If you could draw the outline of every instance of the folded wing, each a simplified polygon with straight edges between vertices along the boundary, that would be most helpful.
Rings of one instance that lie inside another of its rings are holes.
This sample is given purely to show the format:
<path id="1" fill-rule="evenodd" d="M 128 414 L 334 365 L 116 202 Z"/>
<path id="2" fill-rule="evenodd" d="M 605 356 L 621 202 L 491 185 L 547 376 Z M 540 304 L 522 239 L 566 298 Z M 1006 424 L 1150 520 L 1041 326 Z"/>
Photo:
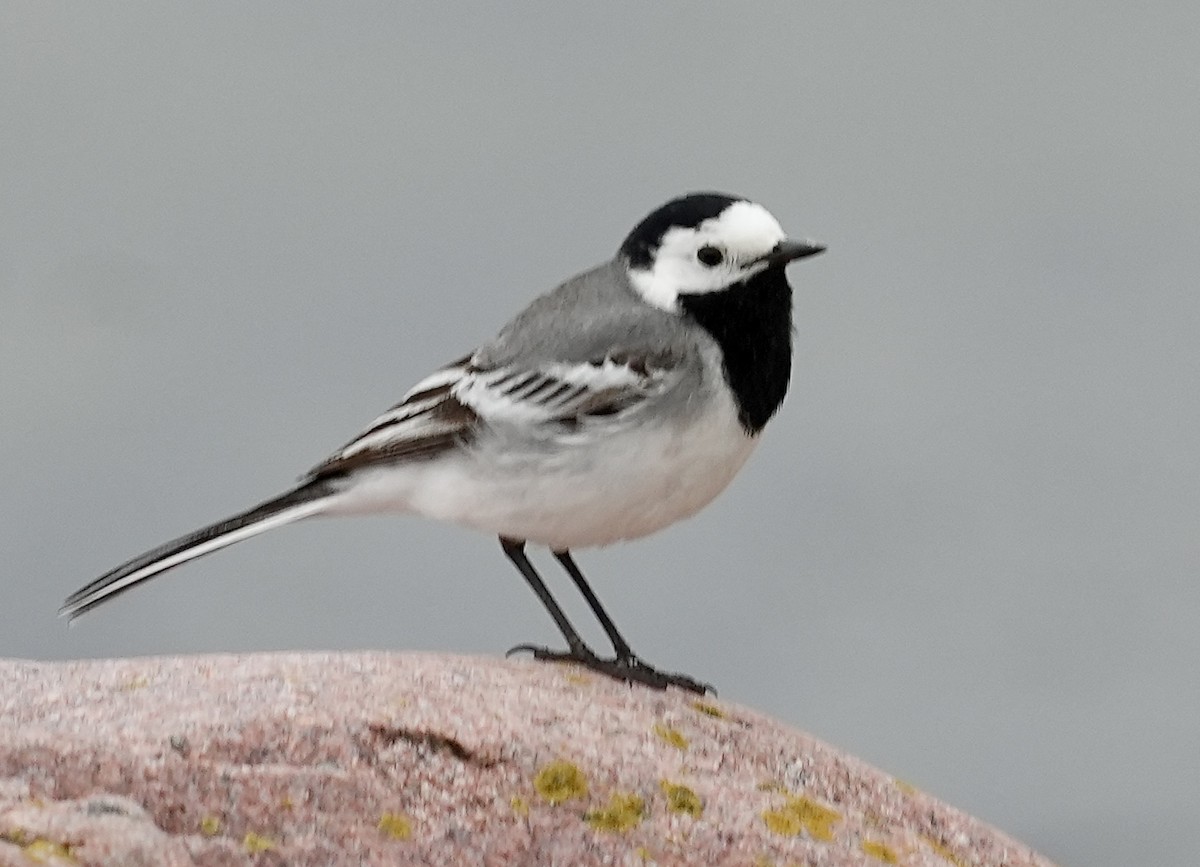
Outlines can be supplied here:
<path id="1" fill-rule="evenodd" d="M 670 388 L 679 375 L 673 359 L 665 352 L 617 350 L 585 362 L 550 361 L 484 366 L 469 356 L 439 370 L 412 388 L 401 402 L 376 419 L 365 431 L 309 473 L 307 480 L 342 476 L 355 470 L 410 460 L 428 458 L 468 443 L 490 426 L 527 427 L 532 437 L 578 429 L 593 422 L 619 423 L 621 417 Z"/>

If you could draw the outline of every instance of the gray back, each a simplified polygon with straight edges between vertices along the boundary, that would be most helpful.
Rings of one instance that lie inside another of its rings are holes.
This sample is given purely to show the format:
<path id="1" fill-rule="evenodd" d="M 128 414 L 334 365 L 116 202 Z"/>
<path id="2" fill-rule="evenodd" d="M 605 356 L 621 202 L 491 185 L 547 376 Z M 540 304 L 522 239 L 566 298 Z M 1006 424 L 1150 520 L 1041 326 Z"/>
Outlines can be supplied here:
<path id="1" fill-rule="evenodd" d="M 615 350 L 645 351 L 680 364 L 695 355 L 700 329 L 688 329 L 677 315 L 660 310 L 642 300 L 630 284 L 623 264 L 614 259 L 576 276 L 536 299 L 505 326 L 494 340 L 479 349 L 474 359 L 483 366 L 528 365 L 554 361 L 584 362 L 601 358 Z"/>

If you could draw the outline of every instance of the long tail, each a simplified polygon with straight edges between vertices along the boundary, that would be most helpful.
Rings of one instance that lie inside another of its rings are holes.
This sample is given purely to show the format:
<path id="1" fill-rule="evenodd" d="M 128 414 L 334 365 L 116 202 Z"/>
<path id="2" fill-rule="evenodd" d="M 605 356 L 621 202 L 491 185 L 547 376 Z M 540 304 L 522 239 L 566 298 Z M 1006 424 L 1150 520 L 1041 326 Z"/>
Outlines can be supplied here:
<path id="1" fill-rule="evenodd" d="M 318 514 L 327 508 L 329 499 L 336 494 L 336 489 L 326 481 L 314 481 L 260 504 L 249 510 L 166 543 L 134 558 L 97 578 L 68 597 L 59 612 L 71 621 L 106 601 L 159 574 L 189 561 L 269 530 Z"/>

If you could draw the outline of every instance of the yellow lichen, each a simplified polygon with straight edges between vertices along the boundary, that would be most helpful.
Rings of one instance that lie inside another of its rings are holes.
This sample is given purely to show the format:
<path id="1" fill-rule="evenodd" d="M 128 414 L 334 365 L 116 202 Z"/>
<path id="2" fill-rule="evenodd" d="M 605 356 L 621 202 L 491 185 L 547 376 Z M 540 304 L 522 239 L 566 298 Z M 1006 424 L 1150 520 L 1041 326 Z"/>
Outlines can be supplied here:
<path id="1" fill-rule="evenodd" d="M 956 856 L 949 848 L 939 841 L 927 835 L 922 835 L 922 838 L 939 857 L 957 867 L 967 867 L 966 863 Z"/>
<path id="2" fill-rule="evenodd" d="M 564 679 L 568 682 L 577 685 L 585 685 L 591 683 L 591 678 L 577 671 L 570 670 L 564 675 Z"/>
<path id="3" fill-rule="evenodd" d="M 643 846 L 640 846 L 635 849 L 635 854 L 640 858 L 643 865 L 652 865 L 656 863 L 653 855 L 647 847 Z"/>
<path id="4" fill-rule="evenodd" d="M 686 750 L 689 745 L 687 738 L 676 729 L 657 722 L 654 726 L 654 733 L 662 740 L 672 746 L 682 751 Z"/>
<path id="5" fill-rule="evenodd" d="M 724 719 L 727 715 L 722 709 L 710 703 L 698 700 L 694 700 L 691 705 L 694 709 L 701 713 L 714 718 Z"/>
<path id="6" fill-rule="evenodd" d="M 518 796 L 513 796 L 510 801 L 510 805 L 513 811 L 518 815 L 523 817 L 529 815 L 529 806 L 525 799 Z"/>
<path id="7" fill-rule="evenodd" d="M 29 842 L 30 836 L 28 832 L 24 829 L 19 827 L 12 827 L 6 830 L 0 830 L 0 841 L 10 843 L 19 846 L 23 846 Z"/>
<path id="8" fill-rule="evenodd" d="M 892 865 L 899 863 L 899 857 L 896 851 L 889 846 L 879 841 L 869 840 L 863 840 L 860 845 L 863 852 L 868 855 L 886 864 Z"/>
<path id="9" fill-rule="evenodd" d="M 150 682 L 148 678 L 144 676 L 139 675 L 133 677 L 121 684 L 121 689 L 129 691 L 139 690 L 148 686 Z"/>
<path id="10" fill-rule="evenodd" d="M 703 803 L 693 790 L 684 785 L 672 783 L 666 780 L 660 780 L 660 787 L 666 797 L 668 808 L 671 812 L 687 814 L 693 818 L 699 818 L 703 812 Z"/>
<path id="11" fill-rule="evenodd" d="M 276 848 L 277 844 L 274 840 L 266 836 L 258 834 L 254 832 L 247 832 L 243 840 L 243 847 L 249 854 L 254 854 L 270 850 Z"/>
<path id="12" fill-rule="evenodd" d="M 762 817 L 769 830 L 775 833 L 786 836 L 798 836 L 803 829 L 803 822 L 791 812 L 784 810 L 767 810 L 762 813 Z"/>
<path id="13" fill-rule="evenodd" d="M 797 836 L 804 830 L 812 838 L 824 841 L 833 840 L 833 825 L 841 818 L 839 813 L 804 796 L 789 796 L 784 807 L 763 812 L 762 817 L 768 828 L 775 833 L 787 836 Z"/>
<path id="14" fill-rule="evenodd" d="M 217 835 L 221 831 L 222 825 L 220 818 L 211 815 L 203 817 L 200 823 L 200 829 L 202 834 L 209 837 Z"/>
<path id="15" fill-rule="evenodd" d="M 902 792 L 908 795 L 912 795 L 917 793 L 918 789 L 914 786 L 906 781 L 897 778 L 893 778 L 894 785 Z"/>
<path id="16" fill-rule="evenodd" d="M 393 812 L 383 812 L 377 824 L 377 829 L 391 838 L 401 840 L 409 840 L 412 836 L 412 823 L 409 817 L 403 813 Z"/>
<path id="17" fill-rule="evenodd" d="M 573 763 L 563 760 L 556 760 L 542 767 L 534 778 L 534 786 L 537 792 L 553 806 L 571 799 L 585 797 L 588 793 L 587 779 L 581 770 Z"/>
<path id="18" fill-rule="evenodd" d="M 585 821 L 597 830 L 613 832 L 626 832 L 639 825 L 645 813 L 645 805 L 642 798 L 632 793 L 614 793 L 606 807 L 587 812 L 584 816 Z"/>
<path id="19" fill-rule="evenodd" d="M 32 862 L 38 864 L 74 864 L 78 863 L 72 856 L 68 848 L 62 844 L 40 838 L 22 846 L 22 854 Z"/>

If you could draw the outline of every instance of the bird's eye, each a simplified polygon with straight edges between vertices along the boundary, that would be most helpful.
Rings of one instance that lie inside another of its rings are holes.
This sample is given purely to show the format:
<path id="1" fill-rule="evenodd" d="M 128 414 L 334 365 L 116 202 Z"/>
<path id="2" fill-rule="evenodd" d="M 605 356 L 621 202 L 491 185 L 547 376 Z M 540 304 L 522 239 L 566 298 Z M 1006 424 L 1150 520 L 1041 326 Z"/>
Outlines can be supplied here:
<path id="1" fill-rule="evenodd" d="M 718 265 L 724 260 L 724 255 L 721 250 L 713 246 L 703 246 L 697 252 L 697 258 L 701 263 L 710 268 Z"/>

